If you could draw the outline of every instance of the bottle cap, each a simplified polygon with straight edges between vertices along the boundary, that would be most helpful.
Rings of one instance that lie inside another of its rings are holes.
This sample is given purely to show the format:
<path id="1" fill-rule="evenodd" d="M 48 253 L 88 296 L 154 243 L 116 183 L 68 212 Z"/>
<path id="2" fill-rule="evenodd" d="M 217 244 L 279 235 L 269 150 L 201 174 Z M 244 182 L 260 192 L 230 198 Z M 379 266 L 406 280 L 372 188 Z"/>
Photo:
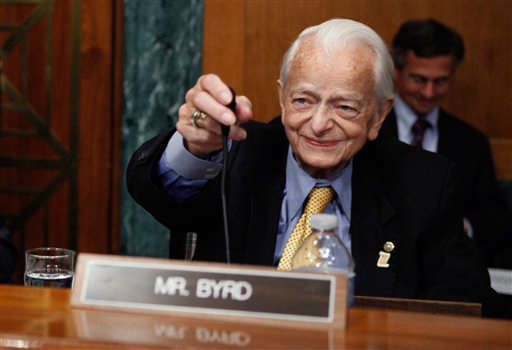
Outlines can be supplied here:
<path id="1" fill-rule="evenodd" d="M 310 225 L 312 229 L 323 230 L 333 230 L 337 229 L 338 224 L 336 215 L 330 214 L 315 214 L 311 216 Z"/>

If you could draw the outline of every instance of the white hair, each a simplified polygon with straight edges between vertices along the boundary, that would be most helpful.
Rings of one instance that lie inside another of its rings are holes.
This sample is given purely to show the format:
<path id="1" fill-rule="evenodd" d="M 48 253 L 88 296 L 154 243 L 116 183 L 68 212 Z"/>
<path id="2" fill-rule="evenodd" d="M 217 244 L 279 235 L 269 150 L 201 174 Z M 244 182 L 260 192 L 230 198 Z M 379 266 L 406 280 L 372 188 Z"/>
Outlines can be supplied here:
<path id="1" fill-rule="evenodd" d="M 298 52 L 301 45 L 306 37 L 311 37 L 324 49 L 326 53 L 352 45 L 367 45 L 374 53 L 374 63 L 373 67 L 375 84 L 375 92 L 379 106 L 388 98 L 392 97 L 394 93 L 393 77 L 394 73 L 394 69 L 393 62 L 386 45 L 379 35 L 371 28 L 359 22 L 346 19 L 332 19 L 321 24 L 307 28 L 300 33 L 284 55 L 280 73 L 280 80 L 283 87 L 285 86 L 292 63 Z"/>

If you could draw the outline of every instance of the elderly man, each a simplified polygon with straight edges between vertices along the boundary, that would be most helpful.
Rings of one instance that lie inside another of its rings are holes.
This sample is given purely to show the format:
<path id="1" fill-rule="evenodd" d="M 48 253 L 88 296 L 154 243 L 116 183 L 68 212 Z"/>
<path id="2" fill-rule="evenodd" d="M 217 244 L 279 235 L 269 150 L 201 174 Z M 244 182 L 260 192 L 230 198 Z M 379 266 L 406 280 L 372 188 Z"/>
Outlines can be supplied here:
<path id="1" fill-rule="evenodd" d="M 128 168 L 127 178 L 128 188 L 133 197 L 159 221 L 171 229 L 171 257 L 178 257 L 186 233 L 192 231 L 198 234 L 195 260 L 226 261 L 220 196 L 222 148 L 220 124 L 230 125 L 229 180 L 227 191 L 231 262 L 276 266 L 284 271 L 290 268 L 290 242 L 296 241 L 304 209 L 312 202 L 324 201 L 319 211 L 334 213 L 338 218 L 338 234 L 351 251 L 356 263 L 356 295 L 479 301 L 489 285 L 489 279 L 470 239 L 464 235 L 455 188 L 454 166 L 451 162 L 434 154 L 420 151 L 397 141 L 375 143 L 379 130 L 393 103 L 393 65 L 384 42 L 371 28 L 352 20 L 334 19 L 303 31 L 285 54 L 278 83 L 281 116 L 266 124 L 251 121 L 251 104 L 247 98 L 238 95 L 236 117 L 226 106 L 232 98 L 229 88 L 217 75 L 203 75 L 186 96 L 186 101 L 180 108 L 177 129 L 164 133 L 147 142 L 134 154 Z M 378 264 L 382 251 L 390 254 L 388 264 Z"/>
<path id="2" fill-rule="evenodd" d="M 396 94 L 394 107 L 382 126 L 380 137 L 397 137 L 402 141 L 430 151 L 436 152 L 453 160 L 460 166 L 462 190 L 464 198 L 463 214 L 466 231 L 474 240 L 487 265 L 505 268 L 512 268 L 512 225 L 506 202 L 500 193 L 495 174 L 489 143 L 486 136 L 463 121 L 440 108 L 441 101 L 449 91 L 458 65 L 464 60 L 464 47 L 461 35 L 434 19 L 408 21 L 402 25 L 393 40 L 392 51 L 396 69 Z"/>

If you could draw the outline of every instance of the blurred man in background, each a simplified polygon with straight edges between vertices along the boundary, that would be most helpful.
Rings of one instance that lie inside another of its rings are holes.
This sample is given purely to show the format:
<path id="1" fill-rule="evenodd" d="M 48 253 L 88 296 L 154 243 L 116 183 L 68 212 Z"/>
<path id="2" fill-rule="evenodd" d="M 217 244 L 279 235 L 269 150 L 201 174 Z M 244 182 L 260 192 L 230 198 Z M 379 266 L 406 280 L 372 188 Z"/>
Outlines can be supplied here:
<path id="1" fill-rule="evenodd" d="M 394 106 L 381 128 L 380 138 L 397 137 L 402 141 L 423 149 L 443 155 L 457 162 L 460 168 L 462 177 L 464 227 L 467 234 L 473 238 L 488 267 L 512 268 L 512 224 L 510 220 L 510 212 L 500 190 L 497 182 L 488 140 L 486 136 L 465 122 L 440 108 L 441 101 L 450 89 L 458 65 L 463 61 L 465 49 L 461 36 L 454 30 L 433 19 L 408 21 L 401 26 L 392 43 L 392 54 L 395 65 L 396 94 Z M 472 103 L 469 96 L 467 103 Z"/>

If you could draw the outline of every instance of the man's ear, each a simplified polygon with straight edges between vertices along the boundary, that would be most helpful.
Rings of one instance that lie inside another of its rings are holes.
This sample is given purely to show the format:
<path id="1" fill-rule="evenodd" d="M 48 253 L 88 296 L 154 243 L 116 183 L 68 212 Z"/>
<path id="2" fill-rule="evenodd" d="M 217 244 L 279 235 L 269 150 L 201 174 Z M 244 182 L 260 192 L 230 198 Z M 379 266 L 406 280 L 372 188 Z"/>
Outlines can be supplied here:
<path id="1" fill-rule="evenodd" d="M 376 139 L 379 133 L 379 131 L 386 117 L 390 111 L 393 105 L 393 98 L 388 98 L 382 105 L 376 114 L 371 123 L 368 134 L 368 140 L 372 141 Z"/>
<path id="2" fill-rule="evenodd" d="M 280 79 L 278 79 L 277 82 L 278 95 L 279 97 L 279 102 L 281 110 L 281 118 L 283 118 L 284 113 L 285 109 L 284 111 L 283 87 L 284 88 L 282 83 Z"/>
<path id="3" fill-rule="evenodd" d="M 451 75 L 448 82 L 449 86 L 452 86 L 454 83 L 457 69 L 457 65 L 454 63 L 451 71 Z"/>
<path id="4" fill-rule="evenodd" d="M 396 85 L 397 80 L 402 77 L 402 73 L 403 75 L 404 73 L 403 69 L 404 71 L 405 66 L 403 67 L 399 67 L 396 65 L 395 64 L 394 74 L 393 79 L 394 77 L 394 84 Z"/>

